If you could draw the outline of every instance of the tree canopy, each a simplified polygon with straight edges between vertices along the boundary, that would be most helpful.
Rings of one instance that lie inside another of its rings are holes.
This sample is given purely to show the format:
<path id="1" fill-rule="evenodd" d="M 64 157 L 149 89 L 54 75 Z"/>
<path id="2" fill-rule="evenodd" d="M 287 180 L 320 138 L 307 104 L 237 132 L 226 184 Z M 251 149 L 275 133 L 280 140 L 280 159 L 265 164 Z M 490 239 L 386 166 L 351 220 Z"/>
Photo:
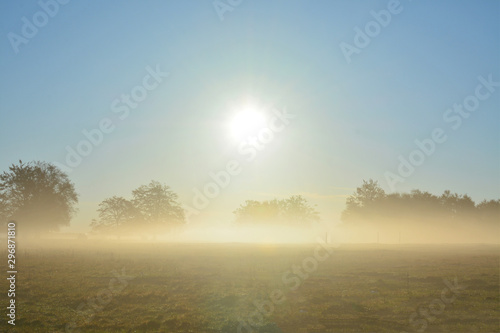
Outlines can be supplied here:
<path id="1" fill-rule="evenodd" d="M 310 224 L 320 220 L 319 214 L 316 209 L 310 206 L 306 199 L 299 195 L 295 195 L 285 199 L 279 200 L 275 199 L 271 200 L 263 201 L 248 200 L 233 212 L 236 216 L 236 222 L 239 223 L 276 224 L 283 224 L 301 226 Z"/>
<path id="2" fill-rule="evenodd" d="M 105 232 L 111 231 L 123 233 L 127 231 L 127 229 L 133 226 L 135 221 L 139 218 L 139 212 L 133 204 L 132 202 L 121 197 L 113 196 L 102 201 L 99 205 L 97 210 L 98 214 L 98 220 L 92 220 L 91 227 L 95 230 Z"/>
<path id="3" fill-rule="evenodd" d="M 132 203 L 139 213 L 144 222 L 148 224 L 176 224 L 185 222 L 185 213 L 178 201 L 178 195 L 171 190 L 168 186 L 152 180 L 148 185 L 143 185 L 132 191 L 133 198 Z"/>
<path id="4" fill-rule="evenodd" d="M 98 218 L 92 221 L 91 226 L 94 231 L 118 233 L 126 233 L 135 231 L 138 227 L 143 231 L 147 232 L 160 230 L 184 223 L 185 223 L 185 213 L 178 201 L 178 195 L 175 193 L 166 185 L 156 181 L 152 181 L 147 185 L 143 185 L 132 191 L 132 199 L 128 200 L 122 197 L 113 196 L 104 200 L 99 204 L 98 213 Z"/>
<path id="5" fill-rule="evenodd" d="M 12 164 L 9 169 L 0 175 L 0 217 L 3 222 L 10 220 L 16 220 L 21 231 L 25 233 L 35 233 L 56 231 L 62 226 L 68 226 L 72 217 L 76 211 L 75 206 L 79 200 L 73 184 L 68 178 L 66 174 L 55 166 L 49 163 L 38 161 L 24 163 L 19 160 L 19 164 Z"/>
<path id="6" fill-rule="evenodd" d="M 491 223 L 500 222 L 500 200 L 484 201 L 477 205 L 467 194 L 461 195 L 446 190 L 439 196 L 423 191 L 415 189 L 408 193 L 396 193 L 386 194 L 376 181 L 370 180 L 362 183 L 346 201 L 346 207 L 340 216 L 343 221 L 367 221 L 390 222 L 394 220 L 412 219 L 424 222 L 449 221 L 477 221 Z"/>

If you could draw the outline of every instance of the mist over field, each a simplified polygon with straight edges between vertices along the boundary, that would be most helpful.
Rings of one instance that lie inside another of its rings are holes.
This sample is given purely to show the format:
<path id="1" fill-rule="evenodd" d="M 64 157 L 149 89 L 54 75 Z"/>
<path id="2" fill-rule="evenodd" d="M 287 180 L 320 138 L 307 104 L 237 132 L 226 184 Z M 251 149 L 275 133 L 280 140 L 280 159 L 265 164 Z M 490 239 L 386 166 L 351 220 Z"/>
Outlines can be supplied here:
<path id="1" fill-rule="evenodd" d="M 500 333 L 500 32 L 500 1 L 475 0 L 368 0 L 310 0 L 105 1 L 27 0 L 0 2 L 0 309 L 0 333 L 435 333 Z"/>
<path id="2" fill-rule="evenodd" d="M 397 223 L 380 226 L 364 225 L 348 226 L 340 222 L 334 226 L 326 228 L 320 225 L 312 228 L 305 228 L 274 225 L 260 226 L 256 225 L 248 226 L 203 226 L 189 225 L 164 233 L 146 234 L 139 228 L 127 235 L 118 236 L 114 235 L 98 235 L 78 233 L 51 234 L 39 237 L 27 237 L 26 242 L 50 243 L 55 239 L 111 241 L 127 242 L 186 243 L 242 243 L 285 244 L 310 244 L 321 238 L 333 244 L 359 244 L 363 243 L 374 244 L 478 244 L 500 244 L 500 226 L 484 226 L 480 228 L 471 225 L 465 222 L 454 222 L 443 226 L 429 225 L 402 221 Z"/>

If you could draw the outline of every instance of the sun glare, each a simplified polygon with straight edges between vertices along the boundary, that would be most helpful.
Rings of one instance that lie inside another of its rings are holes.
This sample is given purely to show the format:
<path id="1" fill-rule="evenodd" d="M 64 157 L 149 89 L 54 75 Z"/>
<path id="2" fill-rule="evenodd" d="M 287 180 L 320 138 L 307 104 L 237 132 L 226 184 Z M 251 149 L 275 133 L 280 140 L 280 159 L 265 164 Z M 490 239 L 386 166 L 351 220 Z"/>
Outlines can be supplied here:
<path id="1" fill-rule="evenodd" d="M 256 108 L 251 106 L 248 106 L 237 112 L 231 121 L 229 126 L 232 137 L 236 139 L 241 139 L 246 136 L 251 135 L 255 133 L 259 130 L 265 127 L 265 117 L 263 113 Z"/>

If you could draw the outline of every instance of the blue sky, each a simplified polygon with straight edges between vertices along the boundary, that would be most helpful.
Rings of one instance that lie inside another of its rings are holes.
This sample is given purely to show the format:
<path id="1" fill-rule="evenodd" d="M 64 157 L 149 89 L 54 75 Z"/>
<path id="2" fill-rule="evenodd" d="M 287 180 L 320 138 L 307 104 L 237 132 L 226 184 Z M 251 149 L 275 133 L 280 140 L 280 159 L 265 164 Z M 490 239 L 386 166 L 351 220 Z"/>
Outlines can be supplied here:
<path id="1" fill-rule="evenodd" d="M 19 159 L 66 163 L 67 147 L 75 148 L 85 137 L 81 131 L 97 129 L 102 119 L 109 119 L 114 127 L 69 174 L 80 196 L 79 213 L 72 223 L 72 229 L 85 231 L 100 201 L 115 194 L 129 197 L 131 190 L 154 179 L 170 185 L 184 204 L 193 206 L 194 188 L 201 189 L 211 181 L 209 173 L 222 171 L 230 160 L 238 160 L 242 171 L 195 217 L 196 221 L 229 223 L 233 210 L 246 199 L 261 200 L 301 193 L 312 203 L 317 205 L 325 221 L 337 221 L 346 199 L 364 179 L 375 178 L 386 191 L 407 191 L 416 188 L 438 194 L 446 190 L 468 194 L 476 201 L 500 197 L 500 87 L 482 87 L 480 92 L 489 93 L 458 127 L 443 118 L 448 109 L 474 95 L 481 77 L 500 82 L 500 1 L 329 1 L 274 1 L 244 0 L 220 16 L 211 1 L 172 1 L 68 2 L 55 8 L 53 0 L 0 3 L 1 55 L 0 109 L 1 171 Z M 295 116 L 250 162 L 246 160 L 229 134 L 230 120 L 248 104 L 272 118 L 272 110 L 285 110 Z M 435 128 L 442 129 L 447 141 L 435 144 L 435 149 L 411 174 L 392 188 L 385 178 L 388 171 L 398 176 L 399 155 L 406 159 L 418 148 L 414 141 L 428 139 Z M 112 110 L 112 102 L 143 84 L 144 77 L 157 68 L 168 74 L 123 120 Z M 391 5 L 398 9 L 386 24 L 371 32 L 370 42 L 347 60 L 340 46 L 342 42 L 355 47 L 356 27 L 364 31 L 375 20 L 371 12 L 387 11 Z M 39 23 L 38 31 L 14 48 L 8 33 L 23 37 L 23 16 L 30 24 Z M 54 17 L 43 14 L 42 2 Z"/>

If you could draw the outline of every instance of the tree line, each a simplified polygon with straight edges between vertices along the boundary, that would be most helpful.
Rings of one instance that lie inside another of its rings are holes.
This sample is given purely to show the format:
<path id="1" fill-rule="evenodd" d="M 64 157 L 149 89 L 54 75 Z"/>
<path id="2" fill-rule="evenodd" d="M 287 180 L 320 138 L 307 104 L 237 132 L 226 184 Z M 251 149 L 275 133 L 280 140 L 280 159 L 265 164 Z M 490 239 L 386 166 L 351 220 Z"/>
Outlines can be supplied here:
<path id="1" fill-rule="evenodd" d="M 421 223 L 440 223 L 458 221 L 471 222 L 483 222 L 491 225 L 500 223 L 500 199 L 494 200 L 484 200 L 477 204 L 466 194 L 451 193 L 448 189 L 439 196 L 427 192 L 415 189 L 408 193 L 386 193 L 375 180 L 370 179 L 362 184 L 346 201 L 346 206 L 341 215 L 341 220 L 345 222 L 351 222 L 388 223 L 411 220 Z"/>
<path id="2" fill-rule="evenodd" d="M 6 223 L 11 220 L 19 221 L 18 227 L 23 233 L 28 234 L 58 231 L 61 227 L 70 225 L 70 221 L 77 211 L 78 195 L 73 184 L 65 173 L 52 164 L 46 162 L 36 161 L 25 163 L 20 160 L 18 164 L 13 164 L 0 175 L 0 221 Z M 166 232 L 186 223 L 186 214 L 178 200 L 178 196 L 169 186 L 153 180 L 149 184 L 140 186 L 132 191 L 129 199 L 119 196 L 113 196 L 100 202 L 96 212 L 98 216 L 89 223 L 93 233 L 122 235 L 133 234 L 140 228 L 142 233 Z M 319 214 L 300 194 L 287 199 L 258 202 L 253 200 L 248 200 L 234 211 L 236 223 L 274 223 L 304 225 L 319 220 Z"/>
<path id="3" fill-rule="evenodd" d="M 52 164 L 39 161 L 26 163 L 19 161 L 0 175 L 0 221 L 6 223 L 11 220 L 16 220 L 20 229 L 27 233 L 38 233 L 58 231 L 61 226 L 70 226 L 70 221 L 77 211 L 78 195 L 73 184 L 65 173 Z M 463 220 L 497 225 L 500 220 L 500 200 L 485 200 L 477 204 L 467 195 L 461 195 L 447 191 L 438 196 L 415 189 L 409 193 L 387 193 L 374 181 L 370 179 L 362 184 L 346 201 L 346 206 L 341 215 L 341 220 L 350 223 L 368 222 L 373 223 L 384 223 L 411 219 L 426 223 Z M 91 221 L 90 225 L 94 233 L 131 234 L 139 227 L 144 232 L 157 232 L 168 231 L 186 223 L 186 214 L 178 200 L 178 196 L 168 185 L 152 180 L 149 184 L 140 186 L 132 191 L 129 199 L 117 195 L 105 199 L 98 205 L 96 218 Z M 276 224 L 296 226 L 309 226 L 320 220 L 320 213 L 301 195 L 293 195 L 288 198 L 259 201 L 247 200 L 234 211 L 234 222 L 238 224 Z"/>

